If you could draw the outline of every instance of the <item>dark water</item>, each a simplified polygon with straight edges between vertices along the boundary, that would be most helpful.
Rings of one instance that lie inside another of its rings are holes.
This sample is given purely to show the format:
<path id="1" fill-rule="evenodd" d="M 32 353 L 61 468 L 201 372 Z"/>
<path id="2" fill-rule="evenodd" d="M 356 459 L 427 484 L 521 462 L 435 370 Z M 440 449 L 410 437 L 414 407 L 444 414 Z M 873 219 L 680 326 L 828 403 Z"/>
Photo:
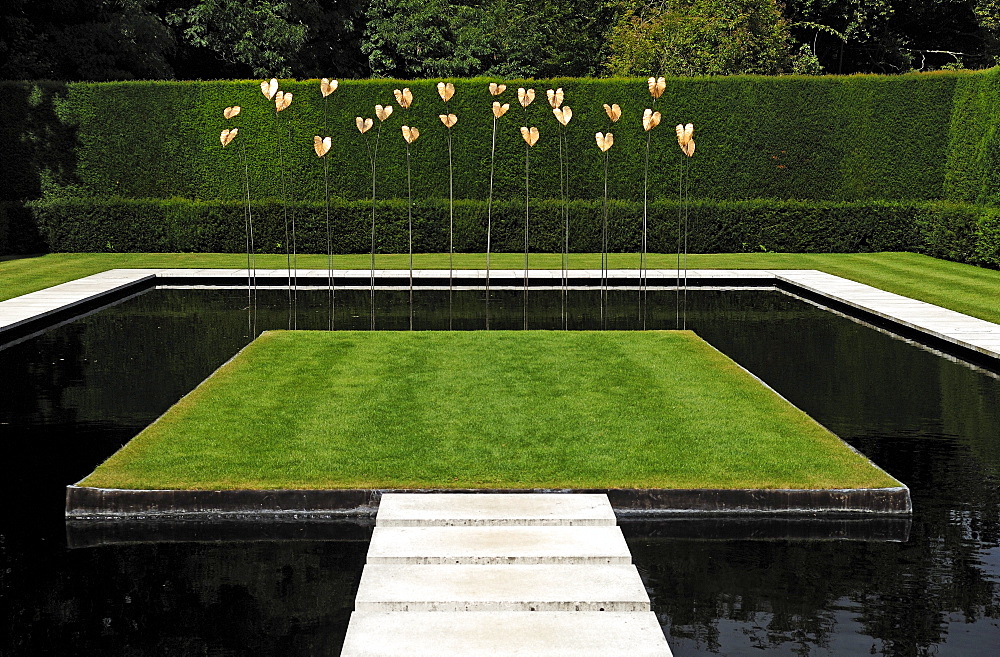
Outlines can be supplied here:
<path id="1" fill-rule="evenodd" d="M 911 487 L 915 511 L 906 541 L 793 539 L 801 533 L 766 530 L 756 539 L 694 538 L 705 533 L 646 525 L 624 526 L 633 555 L 675 655 L 994 655 L 1000 648 L 1000 379 L 772 291 L 690 292 L 686 324 Z M 301 525 L 162 528 L 117 528 L 116 541 L 92 527 L 68 531 L 63 518 L 63 486 L 76 482 L 247 342 L 246 292 L 160 289 L 0 351 L 0 433 L 5 451 L 5 503 L 0 518 L 0 652 L 5 655 L 338 655 L 367 550 L 366 527 Z M 596 292 L 570 292 L 569 327 L 633 329 L 639 319 L 634 292 L 611 293 L 612 309 L 601 316 Z M 337 293 L 336 327 L 363 329 L 371 326 L 367 291 Z M 562 324 L 560 293 L 531 291 L 528 328 L 559 328 Z M 414 319 L 416 329 L 448 327 L 448 293 L 421 292 Z M 482 292 L 455 292 L 450 319 L 455 329 L 482 329 Z M 377 328 L 405 328 L 410 325 L 405 293 L 378 292 Z M 298 328 L 325 328 L 329 322 L 326 292 L 298 292 Z M 520 292 L 501 292 L 491 302 L 491 327 L 520 328 L 524 322 Z M 282 292 L 261 293 L 258 328 L 286 328 L 289 316 Z M 673 292 L 650 292 L 646 328 L 675 328 Z"/>

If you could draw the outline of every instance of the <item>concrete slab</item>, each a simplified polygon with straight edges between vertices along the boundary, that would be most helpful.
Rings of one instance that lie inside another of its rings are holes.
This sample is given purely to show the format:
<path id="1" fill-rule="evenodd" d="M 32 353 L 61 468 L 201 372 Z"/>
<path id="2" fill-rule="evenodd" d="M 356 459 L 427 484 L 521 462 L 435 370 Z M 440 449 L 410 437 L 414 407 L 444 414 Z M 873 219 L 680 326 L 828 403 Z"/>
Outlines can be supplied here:
<path id="1" fill-rule="evenodd" d="M 644 612 L 650 610 L 648 596 L 635 567 L 630 565 L 380 565 L 370 563 L 365 566 L 357 595 L 355 610 L 362 611 L 460 611 L 476 612 L 499 611 L 591 611 Z"/>
<path id="2" fill-rule="evenodd" d="M 555 612 L 356 612 L 352 614 L 341 657 L 439 657 L 444 655 L 458 657 L 671 657 L 671 653 L 655 615 L 650 613 L 582 612 L 573 613 Z"/>
<path id="3" fill-rule="evenodd" d="M 561 526 L 614 526 L 617 518 L 605 494 L 556 494 L 536 493 L 495 495 L 470 493 L 440 494 L 409 494 L 391 493 L 381 496 L 377 522 L 379 526 L 489 526 L 509 525 Z"/>
<path id="4" fill-rule="evenodd" d="M 619 527 L 497 527 L 375 527 L 368 555 L 368 564 L 631 564 L 631 556 Z"/>

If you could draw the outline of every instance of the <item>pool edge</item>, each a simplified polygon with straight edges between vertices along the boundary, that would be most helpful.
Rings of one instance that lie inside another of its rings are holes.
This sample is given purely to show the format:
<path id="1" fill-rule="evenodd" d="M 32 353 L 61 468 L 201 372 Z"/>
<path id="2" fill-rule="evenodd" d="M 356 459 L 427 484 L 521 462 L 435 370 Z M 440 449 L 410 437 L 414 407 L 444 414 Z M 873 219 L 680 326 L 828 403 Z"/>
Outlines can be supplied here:
<path id="1" fill-rule="evenodd" d="M 66 517 L 73 520 L 168 518 L 206 519 L 295 517 L 325 519 L 375 516 L 382 494 L 391 492 L 444 493 L 551 493 L 555 494 L 602 493 L 607 495 L 617 515 L 621 517 L 651 518 L 661 516 L 730 514 L 735 515 L 777 514 L 782 515 L 908 515 L 913 513 L 909 487 L 846 489 L 405 489 L 280 489 L 258 490 L 141 490 L 97 488 L 71 485 L 66 488 Z"/>

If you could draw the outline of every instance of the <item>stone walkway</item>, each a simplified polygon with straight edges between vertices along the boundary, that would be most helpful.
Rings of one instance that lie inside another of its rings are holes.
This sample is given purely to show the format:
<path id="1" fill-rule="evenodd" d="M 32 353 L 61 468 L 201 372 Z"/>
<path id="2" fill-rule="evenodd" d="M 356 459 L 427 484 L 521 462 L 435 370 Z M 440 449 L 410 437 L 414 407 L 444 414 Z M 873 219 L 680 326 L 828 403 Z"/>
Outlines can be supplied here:
<path id="1" fill-rule="evenodd" d="M 458 494 L 384 494 L 342 653 L 343 657 L 408 656 L 502 657 L 518 655 L 544 657 L 584 657 L 645 656 L 670 657 L 670 651 L 611 508 L 606 495 L 576 494 Z"/>
<path id="2" fill-rule="evenodd" d="M 1000 359 L 1000 325 L 815 270 L 692 270 L 687 271 L 687 278 L 703 286 L 716 282 L 721 286 L 751 285 L 756 286 L 780 285 L 792 292 L 801 291 L 863 311 L 893 323 L 991 358 Z M 0 341 L 6 332 L 105 297 L 110 299 L 128 289 L 141 289 L 142 285 L 197 285 L 200 281 L 207 285 L 246 285 L 247 270 L 211 269 L 118 269 L 104 272 L 0 302 Z M 420 288 L 448 286 L 449 270 L 415 270 L 412 275 Z M 336 285 L 365 288 L 370 280 L 371 270 L 336 270 Z M 494 270 L 489 274 L 494 288 L 523 286 L 524 270 Z M 561 270 L 529 270 L 531 288 L 559 287 Z M 638 283 L 638 270 L 609 270 L 607 277 L 613 287 L 635 287 Z M 405 285 L 409 277 L 408 270 L 375 270 L 376 285 Z M 454 270 L 455 286 L 481 286 L 486 276 L 485 270 Z M 326 286 L 327 270 L 297 270 L 296 283 L 305 286 Z M 256 277 L 271 288 L 287 285 L 288 270 L 256 270 Z M 672 286 L 677 278 L 676 270 L 648 270 L 647 279 L 653 288 Z M 571 283 L 575 285 L 597 285 L 601 278 L 600 270 L 570 270 Z"/>

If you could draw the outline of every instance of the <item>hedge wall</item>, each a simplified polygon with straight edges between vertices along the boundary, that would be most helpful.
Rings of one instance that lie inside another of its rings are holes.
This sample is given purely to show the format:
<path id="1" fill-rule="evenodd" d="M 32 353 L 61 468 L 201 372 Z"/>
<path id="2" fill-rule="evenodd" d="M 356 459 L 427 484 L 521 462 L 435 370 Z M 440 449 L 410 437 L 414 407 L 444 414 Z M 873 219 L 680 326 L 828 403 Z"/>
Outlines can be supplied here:
<path id="1" fill-rule="evenodd" d="M 447 106 L 437 97 L 435 81 L 347 80 L 324 102 L 317 81 L 281 83 L 295 98 L 290 108 L 277 116 L 255 81 L 89 83 L 0 83 L 6 101 L 0 108 L 0 176 L 0 254 L 41 250 L 242 251 L 242 199 L 247 172 L 263 249 L 282 252 L 281 172 L 292 211 L 301 217 L 300 251 L 324 250 L 315 240 L 324 187 L 324 163 L 312 153 L 313 134 L 333 135 L 335 144 L 327 157 L 339 251 L 366 251 L 371 177 L 367 146 L 373 146 L 378 127 L 363 137 L 354 126 L 354 116 L 372 116 L 375 103 L 395 106 L 380 135 L 377 177 L 381 250 L 401 250 L 405 205 L 405 149 L 399 128 L 404 122 L 422 129 L 411 153 L 419 251 L 446 249 L 444 206 L 448 185 L 446 131 L 436 116 L 448 110 L 460 118 L 453 132 L 459 251 L 482 250 L 484 201 L 488 191 L 492 117 L 486 79 L 454 80 L 458 92 Z M 673 250 L 674 203 L 681 167 L 688 167 L 696 232 L 694 251 L 850 251 L 910 249 L 958 260 L 996 266 L 1000 247 L 1000 220 L 994 208 L 1000 194 L 1000 70 L 885 76 L 673 78 L 656 106 L 664 122 L 651 133 L 650 190 L 654 250 Z M 635 251 L 646 139 L 639 116 L 652 102 L 642 79 L 559 79 L 510 82 L 501 100 L 513 106 L 498 123 L 496 158 L 497 250 L 518 250 L 522 242 L 525 150 L 518 126 L 537 125 L 542 139 L 529 153 L 534 250 L 558 249 L 559 130 L 545 98 L 545 89 L 561 86 L 575 115 L 567 130 L 574 250 L 596 250 L 604 165 L 592 134 L 610 128 L 601 104 L 618 102 L 624 110 L 610 154 L 609 193 L 614 200 L 612 250 Z M 672 125 L 689 121 L 696 124 L 697 156 L 687 161 L 677 148 Z M 406 112 L 393 103 L 392 89 L 408 85 L 416 100 Z M 534 87 L 538 98 L 525 112 L 516 102 L 517 86 Z M 240 127 L 240 136 L 224 150 L 217 139 L 223 127 Z M 244 108 L 238 117 L 226 122 L 221 109 L 237 103 Z"/>
<path id="2" fill-rule="evenodd" d="M 8 199 L 89 197 L 235 199 L 242 195 L 244 147 L 255 199 L 280 196 L 279 170 L 290 172 L 292 196 L 297 201 L 319 200 L 323 193 L 323 166 L 312 150 L 313 135 L 332 135 L 335 141 L 329 157 L 333 194 L 345 199 L 370 199 L 371 185 L 366 139 L 373 145 L 379 125 L 363 137 L 354 126 L 355 116 L 373 117 L 374 104 L 393 104 L 396 112 L 381 126 L 377 177 L 379 198 L 405 198 L 405 152 L 400 125 L 418 126 L 422 134 L 412 148 L 414 194 L 420 198 L 448 195 L 446 130 L 436 116 L 449 110 L 460 118 L 453 131 L 456 194 L 461 198 L 484 199 L 488 193 L 492 119 L 486 79 L 454 80 L 457 92 L 446 107 L 435 91 L 435 81 L 347 80 L 324 102 L 317 82 L 282 81 L 281 88 L 294 93 L 293 105 L 277 116 L 255 81 L 53 84 L 3 83 L 2 140 L 33 151 L 36 167 L 22 174 L 4 169 L 19 181 L 5 190 Z M 823 77 L 720 77 L 671 80 L 655 108 L 663 113 L 663 123 L 651 133 L 650 181 L 653 197 L 673 197 L 682 160 L 672 128 L 677 122 L 694 122 L 698 152 L 690 162 L 695 197 L 736 200 L 755 198 L 818 200 L 927 200 L 943 198 L 949 133 L 941 127 L 950 118 L 957 88 L 979 87 L 983 76 L 955 74 L 932 75 Z M 559 126 L 545 98 L 545 89 L 561 86 L 575 115 L 567 128 L 572 198 L 594 199 L 603 193 L 603 160 L 593 134 L 610 128 L 602 103 L 620 103 L 624 116 L 612 129 L 610 194 L 622 200 L 641 200 L 646 133 L 641 128 L 641 113 L 653 104 L 643 79 L 561 79 L 544 81 L 511 81 L 501 99 L 513 106 L 498 122 L 495 186 L 499 197 L 523 195 L 525 145 L 518 132 L 521 125 L 538 126 L 542 137 L 530 153 L 530 194 L 537 198 L 558 198 Z M 412 89 L 415 100 L 409 111 L 395 105 L 392 90 L 405 85 Z M 515 100 L 519 84 L 536 89 L 537 98 L 525 112 Z M 222 150 L 218 135 L 223 128 L 239 126 L 240 134 L 230 147 Z M 221 109 L 241 104 L 242 114 L 226 122 Z"/>

